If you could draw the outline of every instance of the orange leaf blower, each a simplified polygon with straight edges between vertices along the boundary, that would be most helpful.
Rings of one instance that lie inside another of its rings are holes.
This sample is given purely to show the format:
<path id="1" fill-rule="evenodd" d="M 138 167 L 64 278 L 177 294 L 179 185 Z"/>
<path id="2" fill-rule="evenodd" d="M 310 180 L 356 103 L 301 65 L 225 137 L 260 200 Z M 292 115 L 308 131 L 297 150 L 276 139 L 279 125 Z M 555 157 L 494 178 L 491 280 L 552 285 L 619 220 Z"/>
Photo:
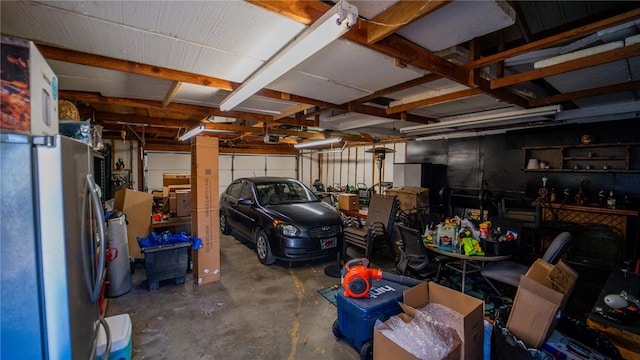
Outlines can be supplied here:
<path id="1" fill-rule="evenodd" d="M 380 280 L 383 276 L 382 269 L 369 269 L 369 260 L 365 258 L 361 258 L 359 259 L 353 259 L 347 262 L 344 266 L 341 273 L 342 274 L 341 281 L 343 287 L 345 291 L 345 297 L 362 298 L 369 298 L 370 278 L 374 278 Z"/>

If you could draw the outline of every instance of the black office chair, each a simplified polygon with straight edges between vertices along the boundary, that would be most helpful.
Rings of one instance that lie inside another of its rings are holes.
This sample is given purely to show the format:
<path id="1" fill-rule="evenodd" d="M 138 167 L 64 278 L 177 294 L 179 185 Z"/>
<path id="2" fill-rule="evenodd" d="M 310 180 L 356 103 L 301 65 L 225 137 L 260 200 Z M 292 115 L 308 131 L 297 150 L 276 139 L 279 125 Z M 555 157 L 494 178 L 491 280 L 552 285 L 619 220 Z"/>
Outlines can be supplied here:
<path id="1" fill-rule="evenodd" d="M 417 229 L 411 228 L 401 224 L 396 224 L 397 229 L 399 230 L 402 241 L 402 246 L 398 248 L 400 252 L 400 259 L 396 265 L 396 272 L 401 275 L 409 276 L 421 279 L 433 278 L 438 279 L 440 268 L 438 264 L 431 261 L 421 238 L 421 234 Z"/>
<path id="2" fill-rule="evenodd" d="M 502 296 L 501 293 L 491 281 L 493 280 L 507 284 L 516 287 L 519 285 L 520 277 L 528 272 L 529 266 L 506 260 L 497 262 L 487 263 L 481 271 L 483 278 L 488 282 L 498 295 Z M 556 264 L 568 250 L 573 238 L 572 234 L 568 232 L 562 232 L 554 239 L 545 252 L 542 259 L 551 264 Z"/>

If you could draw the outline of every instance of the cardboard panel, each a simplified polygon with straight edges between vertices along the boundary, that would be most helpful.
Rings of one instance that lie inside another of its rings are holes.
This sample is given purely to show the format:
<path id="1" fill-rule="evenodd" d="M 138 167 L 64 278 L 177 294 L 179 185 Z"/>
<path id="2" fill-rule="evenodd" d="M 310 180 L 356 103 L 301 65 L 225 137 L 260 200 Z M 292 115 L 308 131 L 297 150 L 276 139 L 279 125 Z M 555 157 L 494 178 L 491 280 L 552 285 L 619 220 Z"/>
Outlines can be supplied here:
<path id="1" fill-rule="evenodd" d="M 126 214 L 127 224 L 127 229 L 129 256 L 138 259 L 145 259 L 137 242 L 137 237 L 145 237 L 149 235 L 151 220 L 151 215 L 153 203 L 153 195 L 149 193 L 127 189 L 116 190 L 114 201 L 114 209 L 122 211 Z"/>
<path id="2" fill-rule="evenodd" d="M 531 347 L 540 348 L 553 331 L 557 322 L 556 315 L 559 310 L 563 310 L 577 279 L 577 273 L 561 260 L 555 266 L 546 262 L 539 258 L 521 278 L 507 324 L 507 327 L 512 333 Z"/>

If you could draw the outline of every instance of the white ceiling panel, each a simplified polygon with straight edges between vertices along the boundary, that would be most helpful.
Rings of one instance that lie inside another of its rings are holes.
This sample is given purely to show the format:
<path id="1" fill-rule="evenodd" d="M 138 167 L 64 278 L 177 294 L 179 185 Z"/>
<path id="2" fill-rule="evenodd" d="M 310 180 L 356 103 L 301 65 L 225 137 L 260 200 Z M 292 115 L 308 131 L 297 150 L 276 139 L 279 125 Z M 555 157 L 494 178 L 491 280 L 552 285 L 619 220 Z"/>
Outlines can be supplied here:
<path id="1" fill-rule="evenodd" d="M 284 17 L 253 6 L 243 10 L 247 5 L 240 2 L 220 2 L 227 4 L 222 8 L 227 17 L 238 16 L 237 11 L 266 12 L 273 21 L 257 22 L 255 16 L 247 19 L 248 23 L 230 28 L 209 28 L 203 36 L 216 40 L 215 44 L 209 45 L 187 37 L 203 34 L 184 34 L 185 38 L 181 38 L 176 34 L 169 31 L 161 33 L 110 21 L 103 20 L 87 15 L 80 16 L 64 9 L 52 9 L 47 5 L 27 3 L 17 3 L 12 6 L 3 5 L 2 18 L 2 29 L 11 29 L 8 34 L 16 34 L 34 40 L 85 52 L 212 76 L 238 82 L 242 81 L 261 66 L 263 60 L 269 58 L 305 26 Z M 99 2 L 109 9 L 104 16 L 116 18 L 117 9 L 126 12 L 133 12 L 128 7 L 113 9 L 120 2 Z M 242 41 L 247 35 L 265 39 L 256 44 L 251 41 Z M 182 24 L 187 30 L 197 24 Z M 157 2 L 159 8 L 166 7 L 163 2 Z M 73 3 L 63 3 L 71 7 L 80 6 Z M 208 2 L 195 2 L 197 6 Z M 164 12 L 156 15 L 163 16 Z"/>
<path id="2" fill-rule="evenodd" d="M 626 92 L 621 92 L 591 97 L 587 99 L 579 99 L 572 101 L 575 104 L 580 108 L 584 107 L 588 107 L 612 104 L 626 102 L 636 101 L 639 98 L 631 91 L 624 91 Z"/>
<path id="3" fill-rule="evenodd" d="M 59 79 L 59 88 L 62 90 L 71 90 L 93 92 L 97 92 L 104 96 L 112 97 L 141 99 L 152 100 L 162 100 L 165 96 L 172 82 L 171 81 L 123 72 L 104 69 L 81 65 L 49 60 L 48 62 Z"/>
<path id="4" fill-rule="evenodd" d="M 372 19 L 380 13 L 386 10 L 399 1 L 389 1 L 382 0 L 370 1 L 363 1 L 354 0 L 348 2 L 357 7 L 359 16 L 368 19 Z"/>
<path id="5" fill-rule="evenodd" d="M 504 1 L 472 1 L 456 0 L 402 29 L 396 33 L 407 39 L 432 51 L 439 51 L 506 27 L 514 24 L 516 16 L 514 10 Z"/>
<path id="6" fill-rule="evenodd" d="M 297 103 L 290 102 L 258 96 L 254 96 L 243 102 L 238 106 L 234 108 L 234 110 L 252 112 L 271 115 L 279 115 L 283 111 L 296 104 Z"/>
<path id="7" fill-rule="evenodd" d="M 217 104 L 215 97 L 219 89 L 211 87 L 204 86 L 186 83 L 182 83 L 178 91 L 174 97 L 174 102 L 203 106 L 214 106 L 214 102 Z"/>
<path id="8" fill-rule="evenodd" d="M 485 111 L 503 108 L 509 106 L 487 95 L 482 94 L 467 98 L 458 100 L 454 102 L 450 102 L 438 104 L 431 106 L 411 110 L 409 113 L 424 116 L 438 118 L 448 116 L 452 116 L 466 114 L 481 111 Z"/>
<path id="9" fill-rule="evenodd" d="M 546 77 L 545 80 L 559 91 L 563 93 L 592 88 L 610 85 L 618 83 L 623 83 L 627 81 L 631 78 L 631 74 L 629 73 L 626 60 L 617 61 L 592 67 L 582 69 L 554 76 Z"/>
<path id="10" fill-rule="evenodd" d="M 339 39 L 318 52 L 313 56 L 296 66 L 295 70 L 312 74 L 329 79 L 333 82 L 338 83 L 368 91 L 373 92 L 389 86 L 417 78 L 427 73 L 412 67 L 401 68 L 395 65 L 395 59 L 374 51 L 350 41 Z M 373 72 L 377 76 L 370 76 Z"/>
<path id="11" fill-rule="evenodd" d="M 460 86 L 458 83 L 452 81 L 444 78 L 431 82 L 388 94 L 385 95 L 385 97 L 397 100 L 405 99 L 413 97 L 418 96 L 429 91 L 438 91 L 438 90 L 454 88 Z"/>
<path id="12" fill-rule="evenodd" d="M 95 21 L 103 21 L 158 35 L 162 35 L 227 52 L 250 57 L 263 61 L 267 60 L 297 34 L 304 29 L 305 25 L 273 12 L 266 10 L 243 1 L 81 1 L 57 1 L 53 2 L 42 2 L 41 6 L 57 8 L 85 16 Z"/>
<path id="13" fill-rule="evenodd" d="M 336 84 L 332 80 L 297 71 L 290 71 L 277 80 L 270 84 L 268 88 L 288 93 L 292 93 L 306 97 L 333 103 L 340 104 L 368 95 L 369 93 L 362 90 L 340 84 Z"/>

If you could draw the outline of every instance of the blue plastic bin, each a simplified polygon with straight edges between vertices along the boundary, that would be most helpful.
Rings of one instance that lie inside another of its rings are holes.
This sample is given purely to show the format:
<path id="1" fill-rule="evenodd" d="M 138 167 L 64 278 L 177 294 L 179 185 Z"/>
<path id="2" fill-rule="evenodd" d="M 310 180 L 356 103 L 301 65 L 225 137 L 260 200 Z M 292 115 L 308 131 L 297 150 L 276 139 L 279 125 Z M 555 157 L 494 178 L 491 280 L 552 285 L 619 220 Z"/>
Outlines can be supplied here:
<path id="1" fill-rule="evenodd" d="M 385 321 L 391 316 L 401 313 L 401 309 L 398 303 L 403 300 L 403 291 L 409 287 L 385 280 L 378 280 L 372 279 L 369 295 L 370 293 L 370 298 L 353 298 L 344 296 L 344 289 L 340 289 L 336 295 L 337 305 L 337 319 L 336 321 L 339 334 L 335 334 L 336 331 L 334 323 L 334 335 L 341 335 L 354 347 L 359 350 L 363 359 L 363 352 L 367 352 L 365 348 L 371 347 L 373 335 L 374 325 L 377 320 Z"/>

